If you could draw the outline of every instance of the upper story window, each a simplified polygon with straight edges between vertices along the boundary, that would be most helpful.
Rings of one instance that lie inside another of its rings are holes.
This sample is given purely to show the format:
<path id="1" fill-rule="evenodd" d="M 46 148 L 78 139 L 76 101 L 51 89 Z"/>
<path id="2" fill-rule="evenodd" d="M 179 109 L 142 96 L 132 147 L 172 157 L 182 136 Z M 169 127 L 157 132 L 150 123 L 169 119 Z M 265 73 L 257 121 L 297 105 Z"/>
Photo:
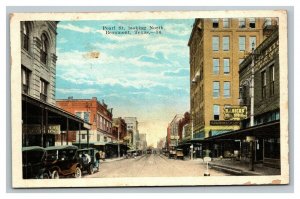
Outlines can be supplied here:
<path id="1" fill-rule="evenodd" d="M 272 19 L 270 18 L 265 18 L 264 25 L 264 27 L 270 25 L 272 25 Z"/>
<path id="2" fill-rule="evenodd" d="M 29 51 L 29 28 L 27 23 L 25 21 L 22 25 L 22 48 L 28 51 Z"/>
<path id="3" fill-rule="evenodd" d="M 29 79 L 30 71 L 24 67 L 22 67 L 22 78 L 21 76 L 22 80 L 22 92 L 28 94 L 29 92 Z"/>
<path id="4" fill-rule="evenodd" d="M 215 104 L 213 106 L 213 112 L 214 118 L 212 119 L 216 120 L 219 120 L 220 118 L 220 106 Z"/>
<path id="5" fill-rule="evenodd" d="M 245 49 L 246 43 L 245 45 L 246 40 L 245 36 L 240 36 L 239 39 L 239 50 L 241 51 L 245 51 Z"/>
<path id="6" fill-rule="evenodd" d="M 213 42 L 212 43 L 213 51 L 219 51 L 219 37 L 217 36 L 213 36 Z"/>
<path id="7" fill-rule="evenodd" d="M 255 49 L 256 47 L 256 37 L 255 36 L 251 36 L 249 39 L 249 50 L 251 51 Z"/>
<path id="8" fill-rule="evenodd" d="M 229 28 L 229 19 L 228 18 L 224 18 L 223 21 L 223 28 Z"/>
<path id="9" fill-rule="evenodd" d="M 275 85 L 274 86 L 275 82 L 275 69 L 274 65 L 272 65 L 269 70 L 270 70 L 270 95 L 273 96 L 275 92 L 275 87 L 274 89 Z"/>
<path id="10" fill-rule="evenodd" d="M 224 97 L 226 98 L 230 97 L 231 93 L 230 95 L 230 82 L 224 82 Z"/>
<path id="11" fill-rule="evenodd" d="M 265 99 L 266 97 L 266 85 L 267 81 L 266 76 L 266 71 L 264 71 L 261 73 L 261 77 L 262 83 L 261 82 L 262 88 L 262 99 Z"/>
<path id="12" fill-rule="evenodd" d="M 213 74 L 218 75 L 219 73 L 219 59 L 213 59 Z"/>
<path id="13" fill-rule="evenodd" d="M 212 23 L 213 28 L 219 28 L 219 19 L 214 19 L 213 18 Z"/>
<path id="14" fill-rule="evenodd" d="M 46 80 L 40 79 L 40 99 L 43 101 L 47 101 L 47 92 L 48 82 L 44 81 Z"/>
<path id="15" fill-rule="evenodd" d="M 224 36 L 223 39 L 223 51 L 229 51 L 230 41 L 229 40 L 229 36 Z"/>
<path id="16" fill-rule="evenodd" d="M 42 34 L 41 38 L 41 42 L 40 57 L 40 61 L 45 64 L 47 64 L 48 54 L 48 47 L 49 47 L 48 45 L 49 43 L 47 38 L 45 34 Z"/>
<path id="17" fill-rule="evenodd" d="M 76 112 L 75 114 L 86 122 L 90 122 L 90 112 Z"/>
<path id="18" fill-rule="evenodd" d="M 213 84 L 213 96 L 214 98 L 218 98 L 220 95 L 220 82 L 218 81 L 214 81 Z"/>
<path id="19" fill-rule="evenodd" d="M 239 28 L 246 28 L 246 22 L 245 18 L 239 18 Z"/>
<path id="20" fill-rule="evenodd" d="M 256 27 L 256 23 L 255 18 L 250 18 L 249 21 L 249 27 L 251 28 L 255 28 Z"/>
<path id="21" fill-rule="evenodd" d="M 225 74 L 229 74 L 230 72 L 230 60 L 226 58 L 227 59 L 223 59 L 224 73 Z"/>

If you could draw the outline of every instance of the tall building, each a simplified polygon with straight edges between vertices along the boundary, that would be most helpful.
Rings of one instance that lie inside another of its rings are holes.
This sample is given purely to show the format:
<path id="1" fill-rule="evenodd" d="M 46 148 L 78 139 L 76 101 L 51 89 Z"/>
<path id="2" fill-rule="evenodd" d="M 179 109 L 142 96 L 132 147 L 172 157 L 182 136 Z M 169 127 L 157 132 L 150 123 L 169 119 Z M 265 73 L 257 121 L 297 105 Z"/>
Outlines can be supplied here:
<path id="1" fill-rule="evenodd" d="M 256 48 L 264 39 L 263 30 L 265 23 L 270 19 L 258 18 L 224 18 L 222 19 L 195 19 L 195 20 L 188 44 L 190 51 L 190 99 L 192 130 L 194 139 L 202 139 L 239 129 L 240 125 L 240 121 L 226 121 L 224 117 L 224 108 L 239 105 L 239 65 L 244 59 L 247 54 L 251 52 L 252 47 Z"/>
<path id="2" fill-rule="evenodd" d="M 147 149 L 147 145 L 146 134 L 144 134 L 140 133 L 139 136 L 139 144 L 138 149 L 142 150 L 146 150 Z"/>
<path id="3" fill-rule="evenodd" d="M 21 43 L 21 74 L 22 102 L 22 146 L 39 146 L 46 147 L 55 145 L 55 138 L 60 137 L 59 141 L 61 145 L 66 141 L 69 131 L 82 129 L 83 130 L 89 130 L 89 124 L 83 120 L 55 106 L 55 90 L 56 68 L 56 62 L 57 58 L 56 53 L 56 31 L 58 22 L 54 21 L 24 21 L 20 23 Z"/>
<path id="4" fill-rule="evenodd" d="M 123 143 L 124 142 L 126 142 L 126 138 L 124 141 L 124 137 L 125 139 L 127 135 L 127 126 L 124 119 L 120 117 L 118 118 L 113 118 L 113 135 L 117 141 L 119 138 L 119 141 Z"/>
<path id="5" fill-rule="evenodd" d="M 138 122 L 136 117 L 124 117 L 125 122 L 127 126 L 127 133 L 128 131 L 131 135 L 131 145 L 133 149 L 136 149 L 138 140 L 139 140 L 139 139 Z"/>
<path id="6" fill-rule="evenodd" d="M 103 149 L 99 146 L 103 146 L 106 142 L 107 143 L 111 142 L 114 138 L 112 132 L 112 109 L 109 109 L 107 105 L 103 100 L 101 104 L 95 96 L 91 99 L 73 99 L 73 97 L 69 97 L 68 99 L 58 99 L 56 102 L 57 106 L 64 110 L 76 115 L 77 117 L 81 118 L 86 122 L 91 124 L 91 129 L 89 132 L 84 130 L 79 132 L 78 130 L 76 133 L 76 144 L 74 141 L 74 144 L 84 145 L 88 143 L 96 148 Z"/>
<path id="7" fill-rule="evenodd" d="M 181 119 L 185 118 L 182 116 L 184 115 L 178 114 L 177 115 L 176 114 L 170 123 L 168 127 L 168 129 L 170 132 L 170 139 L 169 146 L 170 148 L 174 148 L 177 147 L 180 141 L 180 131 L 179 126 Z"/>

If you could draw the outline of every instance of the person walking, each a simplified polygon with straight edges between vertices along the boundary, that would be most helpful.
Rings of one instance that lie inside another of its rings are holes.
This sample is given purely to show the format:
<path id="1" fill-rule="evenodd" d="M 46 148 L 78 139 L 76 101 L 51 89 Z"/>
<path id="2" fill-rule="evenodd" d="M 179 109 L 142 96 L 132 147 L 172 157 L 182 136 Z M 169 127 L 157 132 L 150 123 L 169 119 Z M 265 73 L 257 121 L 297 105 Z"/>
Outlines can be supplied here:
<path id="1" fill-rule="evenodd" d="M 98 151 L 95 156 L 96 156 L 96 163 L 97 171 L 101 170 L 100 169 L 100 160 L 101 156 L 99 151 Z"/>

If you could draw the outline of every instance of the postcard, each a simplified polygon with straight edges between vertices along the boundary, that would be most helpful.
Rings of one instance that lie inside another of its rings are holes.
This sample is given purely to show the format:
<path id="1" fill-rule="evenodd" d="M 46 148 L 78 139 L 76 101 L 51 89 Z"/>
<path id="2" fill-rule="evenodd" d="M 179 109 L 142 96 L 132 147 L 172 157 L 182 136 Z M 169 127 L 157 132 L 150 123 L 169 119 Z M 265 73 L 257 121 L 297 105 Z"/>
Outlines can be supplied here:
<path id="1" fill-rule="evenodd" d="M 237 185 L 276 185 L 289 183 L 288 134 L 288 109 L 287 12 L 283 10 L 243 11 L 183 11 L 84 13 L 14 13 L 10 14 L 12 137 L 12 179 L 14 188 L 79 187 L 172 186 Z"/>

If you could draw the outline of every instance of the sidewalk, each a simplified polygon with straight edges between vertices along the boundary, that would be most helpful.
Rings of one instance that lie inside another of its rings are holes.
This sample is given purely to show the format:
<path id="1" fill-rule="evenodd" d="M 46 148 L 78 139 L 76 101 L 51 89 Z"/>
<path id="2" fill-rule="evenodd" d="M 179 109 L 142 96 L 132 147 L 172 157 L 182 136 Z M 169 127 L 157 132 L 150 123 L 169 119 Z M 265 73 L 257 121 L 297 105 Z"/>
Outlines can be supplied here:
<path id="1" fill-rule="evenodd" d="M 222 159 L 224 160 L 214 160 L 210 162 L 209 163 L 210 168 L 218 170 L 236 175 L 280 175 L 280 169 L 269 167 L 264 166 L 262 163 L 254 165 L 254 171 L 249 171 L 249 164 L 248 162 L 232 160 Z"/>
<path id="2" fill-rule="evenodd" d="M 124 159 L 126 158 L 122 157 L 119 157 L 121 158 L 113 158 L 105 159 L 105 161 L 101 160 L 100 161 L 101 165 L 103 163 L 107 163 L 117 161 Z"/>

